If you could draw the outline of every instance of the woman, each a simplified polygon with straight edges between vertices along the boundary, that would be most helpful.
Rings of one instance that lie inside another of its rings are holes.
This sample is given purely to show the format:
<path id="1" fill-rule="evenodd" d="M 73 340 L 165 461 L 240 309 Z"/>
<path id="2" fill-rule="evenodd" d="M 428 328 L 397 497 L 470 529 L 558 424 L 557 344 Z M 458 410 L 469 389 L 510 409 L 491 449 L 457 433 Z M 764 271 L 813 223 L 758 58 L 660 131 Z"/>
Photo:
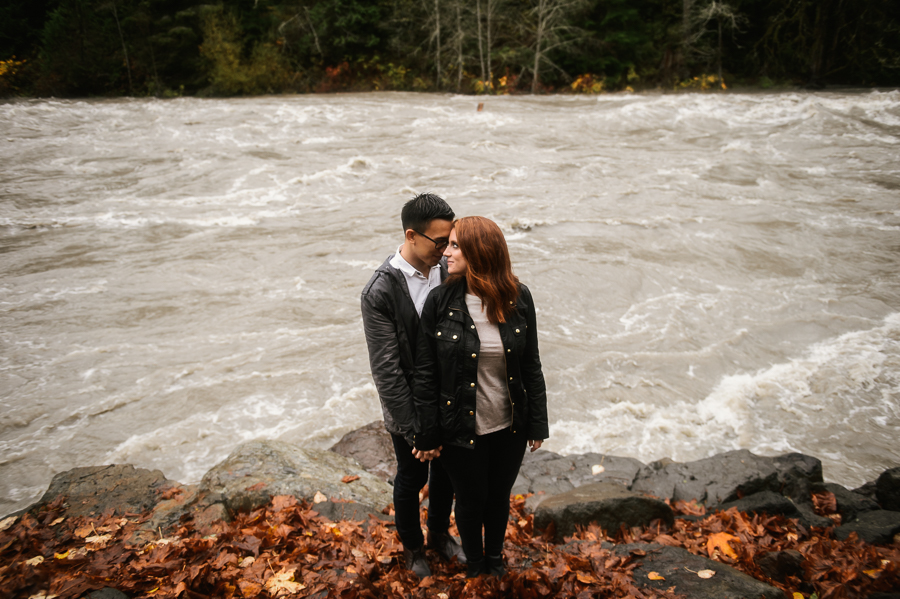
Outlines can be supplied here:
<path id="1" fill-rule="evenodd" d="M 529 290 L 513 275 L 506 240 L 496 223 L 483 217 L 467 217 L 455 221 L 446 251 L 449 277 L 429 294 L 422 312 L 418 335 L 414 390 L 419 429 L 415 436 L 415 455 L 421 459 L 439 457 L 453 485 L 456 496 L 456 521 L 467 562 L 467 577 L 485 573 L 501 577 L 505 571 L 502 552 L 509 511 L 509 496 L 528 444 L 534 452 L 548 436 L 546 393 L 539 355 L 534 304 Z"/>

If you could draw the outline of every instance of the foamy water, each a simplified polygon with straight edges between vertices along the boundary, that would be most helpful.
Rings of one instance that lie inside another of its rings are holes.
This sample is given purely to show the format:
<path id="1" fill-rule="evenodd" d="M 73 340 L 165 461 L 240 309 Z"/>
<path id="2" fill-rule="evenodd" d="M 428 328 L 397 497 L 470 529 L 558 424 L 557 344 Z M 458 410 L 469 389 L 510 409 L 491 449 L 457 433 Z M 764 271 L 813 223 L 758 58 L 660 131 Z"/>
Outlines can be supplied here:
<path id="1" fill-rule="evenodd" d="M 545 447 L 560 453 L 596 451 L 642 459 L 695 459 L 737 447 L 767 455 L 799 450 L 823 459 L 826 478 L 853 487 L 900 463 L 900 396 L 900 92 L 487 98 L 482 113 L 473 97 L 394 93 L 217 100 L 16 101 L 0 105 L 0 344 L 0 513 L 21 508 L 40 496 L 56 471 L 115 462 L 160 469 L 171 479 L 191 483 L 243 441 L 264 436 L 325 449 L 346 432 L 381 417 L 363 340 L 358 297 L 371 272 L 400 242 L 399 208 L 415 192 L 432 191 L 447 197 L 459 215 L 481 214 L 496 220 L 506 231 L 517 274 L 534 292 L 550 400 L 551 436 Z"/>

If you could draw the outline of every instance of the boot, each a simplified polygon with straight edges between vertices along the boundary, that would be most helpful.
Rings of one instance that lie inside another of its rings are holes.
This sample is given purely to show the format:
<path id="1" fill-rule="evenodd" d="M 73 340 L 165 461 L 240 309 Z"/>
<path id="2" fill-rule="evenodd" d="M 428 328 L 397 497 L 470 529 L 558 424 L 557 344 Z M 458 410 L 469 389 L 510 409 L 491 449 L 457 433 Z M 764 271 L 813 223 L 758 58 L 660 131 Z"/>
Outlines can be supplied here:
<path id="1" fill-rule="evenodd" d="M 406 568 L 414 573 L 418 578 L 423 579 L 431 575 L 431 571 L 425 556 L 425 547 L 423 545 L 413 551 L 405 547 L 403 552 Z"/>
<path id="2" fill-rule="evenodd" d="M 507 572 L 502 556 L 485 556 L 485 570 L 487 574 L 501 579 Z"/>
<path id="3" fill-rule="evenodd" d="M 461 546 L 447 531 L 437 534 L 433 534 L 429 529 L 427 537 L 427 547 L 436 551 L 443 560 L 447 561 L 451 561 L 453 557 L 456 557 L 460 564 L 466 564 L 466 558 Z"/>
<path id="4" fill-rule="evenodd" d="M 468 560 L 467 565 L 466 578 L 475 578 L 483 574 L 486 574 L 485 565 L 485 559 L 482 557 L 476 560 Z"/>

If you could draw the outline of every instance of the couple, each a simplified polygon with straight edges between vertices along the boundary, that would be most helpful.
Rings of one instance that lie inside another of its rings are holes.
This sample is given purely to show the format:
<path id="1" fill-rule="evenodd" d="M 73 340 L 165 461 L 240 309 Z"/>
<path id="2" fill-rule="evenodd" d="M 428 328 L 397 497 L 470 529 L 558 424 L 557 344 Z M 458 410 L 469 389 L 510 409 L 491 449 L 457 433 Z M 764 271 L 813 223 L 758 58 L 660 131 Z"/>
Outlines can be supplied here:
<path id="1" fill-rule="evenodd" d="M 456 219 L 450 205 L 434 194 L 422 194 L 404 204 L 401 215 L 405 242 L 376 271 L 361 294 L 362 313 L 372 373 L 382 405 L 385 425 L 392 438 L 398 465 L 393 494 L 397 531 L 403 544 L 406 566 L 421 578 L 430 575 L 419 517 L 419 491 L 429 482 L 428 545 L 446 560 L 455 556 L 467 566 L 467 578 L 487 574 L 501 577 L 505 571 L 502 552 L 509 511 L 509 496 L 528 444 L 534 452 L 549 435 L 544 381 L 539 356 L 534 304 L 529 290 L 513 275 L 505 237 L 495 223 L 481 216 Z M 462 548 L 448 532 L 454 492 L 456 496 L 455 516 Z"/>

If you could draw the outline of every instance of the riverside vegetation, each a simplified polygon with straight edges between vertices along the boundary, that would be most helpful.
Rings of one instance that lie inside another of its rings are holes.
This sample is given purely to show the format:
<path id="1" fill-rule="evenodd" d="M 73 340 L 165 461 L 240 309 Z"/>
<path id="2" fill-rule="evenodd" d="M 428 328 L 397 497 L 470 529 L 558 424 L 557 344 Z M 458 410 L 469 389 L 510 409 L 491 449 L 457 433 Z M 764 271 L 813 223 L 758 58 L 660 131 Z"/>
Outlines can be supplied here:
<path id="1" fill-rule="evenodd" d="M 0 597 L 59 598 L 184 597 L 438 597 L 607 597 L 716 599 L 746 596 L 789 599 L 888 598 L 900 585 L 900 489 L 900 467 L 885 471 L 876 481 L 854 492 L 823 481 L 820 461 L 798 453 L 765 459 L 742 449 L 683 464 L 666 460 L 645 466 L 632 459 L 598 455 L 564 456 L 542 451 L 525 461 L 517 485 L 521 491 L 512 498 L 504 556 L 510 570 L 501 578 L 465 579 L 464 565 L 434 561 L 433 575 L 419 581 L 402 564 L 402 547 L 391 523 L 389 467 L 381 422 L 350 433 L 330 451 L 307 450 L 277 440 L 245 443 L 206 474 L 198 487 L 166 480 L 161 474 L 124 465 L 78 468 L 55 476 L 44 498 L 27 510 L 0 521 Z M 635 489 L 655 489 L 666 501 L 653 498 Z M 677 498 L 700 493 L 702 501 Z"/>
<path id="2" fill-rule="evenodd" d="M 267 93 L 390 90 L 446 91 L 487 94 L 527 92 L 597 93 L 627 89 L 723 89 L 727 82 L 767 87 L 792 84 L 812 85 L 897 86 L 900 82 L 900 4 L 893 0 L 495 0 L 221 0 L 211 3 L 201 0 L 6 0 L 0 10 L 0 96 L 181 95 L 242 95 Z"/>

